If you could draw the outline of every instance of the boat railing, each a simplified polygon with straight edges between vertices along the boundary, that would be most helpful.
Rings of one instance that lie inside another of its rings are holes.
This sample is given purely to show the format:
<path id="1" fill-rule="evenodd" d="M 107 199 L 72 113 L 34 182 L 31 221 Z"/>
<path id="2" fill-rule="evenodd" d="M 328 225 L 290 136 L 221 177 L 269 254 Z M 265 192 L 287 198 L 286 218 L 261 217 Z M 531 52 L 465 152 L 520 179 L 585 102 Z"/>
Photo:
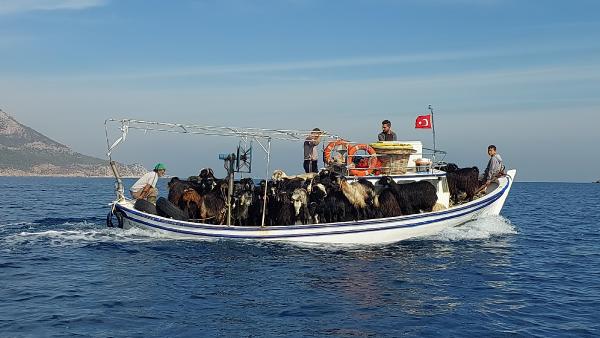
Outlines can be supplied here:
<path id="1" fill-rule="evenodd" d="M 348 176 L 392 175 L 416 174 L 431 174 L 437 169 L 446 164 L 445 159 L 447 152 L 440 150 L 436 150 L 428 148 L 422 148 L 421 152 L 414 151 L 393 159 L 394 154 L 378 153 L 363 144 L 344 140 L 340 140 L 335 147 L 332 147 L 323 145 L 323 158 L 325 166 L 335 171 Z M 358 151 L 356 147 L 360 147 Z M 362 153 L 358 152 L 362 149 Z"/>

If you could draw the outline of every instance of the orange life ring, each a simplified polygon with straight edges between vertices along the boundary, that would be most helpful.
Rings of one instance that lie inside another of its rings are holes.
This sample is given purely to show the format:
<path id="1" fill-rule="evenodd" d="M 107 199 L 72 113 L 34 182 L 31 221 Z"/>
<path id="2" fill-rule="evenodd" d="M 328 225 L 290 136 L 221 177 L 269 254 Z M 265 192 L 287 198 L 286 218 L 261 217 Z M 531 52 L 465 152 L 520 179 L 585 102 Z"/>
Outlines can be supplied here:
<path id="1" fill-rule="evenodd" d="M 345 149 L 349 144 L 349 142 L 345 140 L 341 139 L 339 140 L 332 141 L 325 147 L 324 152 L 324 161 L 325 163 L 329 163 L 332 161 L 331 156 L 331 154 L 332 150 L 339 146 L 343 146 Z"/>
<path id="2" fill-rule="evenodd" d="M 376 151 L 372 147 L 367 144 L 357 144 L 356 146 L 350 147 L 348 151 L 348 155 L 347 164 L 349 165 L 353 164 L 353 158 L 358 150 L 363 150 L 367 152 L 370 156 L 368 162 L 368 168 L 357 168 L 349 170 L 349 174 L 355 176 L 366 176 L 371 174 L 374 170 L 378 169 L 382 166 L 376 156 Z"/>

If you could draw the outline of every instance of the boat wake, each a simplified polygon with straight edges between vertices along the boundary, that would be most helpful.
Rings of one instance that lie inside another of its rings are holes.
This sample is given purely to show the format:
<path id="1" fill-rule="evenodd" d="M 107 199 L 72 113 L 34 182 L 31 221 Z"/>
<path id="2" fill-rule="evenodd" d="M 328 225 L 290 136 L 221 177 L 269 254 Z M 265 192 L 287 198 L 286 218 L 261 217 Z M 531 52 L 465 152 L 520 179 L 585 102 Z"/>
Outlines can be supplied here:
<path id="1" fill-rule="evenodd" d="M 107 228 L 103 226 L 87 222 L 74 223 L 68 222 L 61 224 L 62 229 L 39 231 L 31 231 L 36 229 L 29 224 L 26 231 L 19 231 L 5 237 L 0 240 L 6 247 L 38 244 L 42 243 L 46 245 L 55 246 L 78 246 L 92 243 L 149 242 L 157 240 L 169 240 L 171 238 L 154 231 L 135 228 L 125 230 L 117 228 Z"/>
<path id="2" fill-rule="evenodd" d="M 51 230 L 41 230 L 38 222 L 32 223 L 20 222 L 3 225 L 13 227 L 13 233 L 6 236 L 0 240 L 4 247 L 8 247 L 38 244 L 43 244 L 53 246 L 79 246 L 94 243 L 115 243 L 136 242 L 140 243 L 156 241 L 181 240 L 181 237 L 175 237 L 155 231 L 138 228 L 131 228 L 126 230 L 117 228 L 107 228 L 102 225 L 87 221 L 75 222 L 69 220 L 60 224 L 55 224 Z M 509 235 L 517 233 L 516 227 L 508 220 L 500 216 L 492 216 L 471 221 L 456 227 L 445 229 L 435 235 L 414 239 L 418 241 L 446 241 L 477 240 L 486 239 L 497 236 Z M 348 245 L 332 245 L 324 246 L 334 250 L 356 248 L 362 246 Z M 298 242 L 293 244 L 303 247 L 314 247 L 310 244 Z M 323 249 L 323 244 L 314 245 Z M 247 242 L 260 243 L 254 241 Z"/>
<path id="3" fill-rule="evenodd" d="M 491 216 L 474 220 L 455 227 L 445 229 L 434 235 L 422 238 L 426 240 L 447 241 L 474 240 L 486 239 L 497 236 L 516 234 L 518 229 L 506 218 L 499 216 Z"/>

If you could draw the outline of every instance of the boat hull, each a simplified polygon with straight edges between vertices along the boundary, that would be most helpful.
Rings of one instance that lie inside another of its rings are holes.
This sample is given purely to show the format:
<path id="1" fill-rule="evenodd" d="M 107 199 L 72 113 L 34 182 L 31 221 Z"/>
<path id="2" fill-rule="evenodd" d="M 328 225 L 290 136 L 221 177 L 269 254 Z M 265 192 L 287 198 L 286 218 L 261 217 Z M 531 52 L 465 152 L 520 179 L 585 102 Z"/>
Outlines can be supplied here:
<path id="1" fill-rule="evenodd" d="M 170 219 L 144 213 L 134 209 L 130 201 L 123 201 L 115 204 L 115 208 L 123 214 L 123 224 L 125 228 L 135 227 L 155 230 L 172 237 L 208 239 L 230 239 L 284 241 L 315 243 L 358 244 L 383 244 L 396 242 L 411 238 L 432 235 L 446 228 L 453 227 L 477 218 L 499 214 L 511 188 L 517 170 L 509 170 L 506 176 L 499 179 L 497 184 L 484 196 L 476 200 L 447 209 L 435 212 L 387 218 L 335 223 L 301 225 L 257 227 L 227 226 L 187 222 Z"/>

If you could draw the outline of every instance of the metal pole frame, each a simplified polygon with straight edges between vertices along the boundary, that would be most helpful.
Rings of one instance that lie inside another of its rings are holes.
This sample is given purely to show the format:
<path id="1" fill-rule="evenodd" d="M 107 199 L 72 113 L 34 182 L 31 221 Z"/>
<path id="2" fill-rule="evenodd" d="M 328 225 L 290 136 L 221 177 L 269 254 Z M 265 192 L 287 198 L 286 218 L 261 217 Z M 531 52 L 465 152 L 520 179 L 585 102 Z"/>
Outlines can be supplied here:
<path id="1" fill-rule="evenodd" d="M 267 154 L 267 163 L 265 177 L 265 189 L 263 199 L 263 209 L 261 223 L 261 227 L 265 227 L 266 208 L 267 202 L 268 181 L 269 183 L 268 177 L 270 170 L 270 156 L 271 144 L 271 140 L 269 137 L 268 142 L 268 148 L 266 152 Z"/>
<path id="2" fill-rule="evenodd" d="M 432 131 L 433 137 L 433 164 L 435 164 L 436 154 L 436 142 L 435 129 L 434 116 L 434 112 L 432 106 L 430 105 L 432 104 L 428 105 L 428 109 L 430 110 L 431 116 Z"/>
<path id="3" fill-rule="evenodd" d="M 141 130 L 145 133 L 149 131 L 165 132 L 170 133 L 193 134 L 212 136 L 237 137 L 247 142 L 248 139 L 256 141 L 266 153 L 267 157 L 267 164 L 265 176 L 265 187 L 262 220 L 261 221 L 261 226 L 265 227 L 265 220 L 267 192 L 269 179 L 271 143 L 273 139 L 292 141 L 303 140 L 314 131 L 310 130 L 265 129 L 257 128 L 245 128 L 191 125 L 130 119 L 114 119 L 110 118 L 105 120 L 105 128 L 108 152 L 107 157 L 112 161 L 111 155 L 115 148 L 125 140 L 128 133 L 131 129 Z M 122 135 L 115 141 L 111 144 L 108 131 L 108 122 L 119 123 Z M 123 185 L 117 172 L 114 170 L 117 181 L 117 197 L 124 198 L 123 192 L 119 196 L 119 191 L 124 191 Z M 322 131 L 322 135 L 326 135 L 329 139 L 341 139 L 339 135 L 330 134 L 326 131 Z M 260 140 L 266 140 L 268 144 L 265 146 Z"/>

